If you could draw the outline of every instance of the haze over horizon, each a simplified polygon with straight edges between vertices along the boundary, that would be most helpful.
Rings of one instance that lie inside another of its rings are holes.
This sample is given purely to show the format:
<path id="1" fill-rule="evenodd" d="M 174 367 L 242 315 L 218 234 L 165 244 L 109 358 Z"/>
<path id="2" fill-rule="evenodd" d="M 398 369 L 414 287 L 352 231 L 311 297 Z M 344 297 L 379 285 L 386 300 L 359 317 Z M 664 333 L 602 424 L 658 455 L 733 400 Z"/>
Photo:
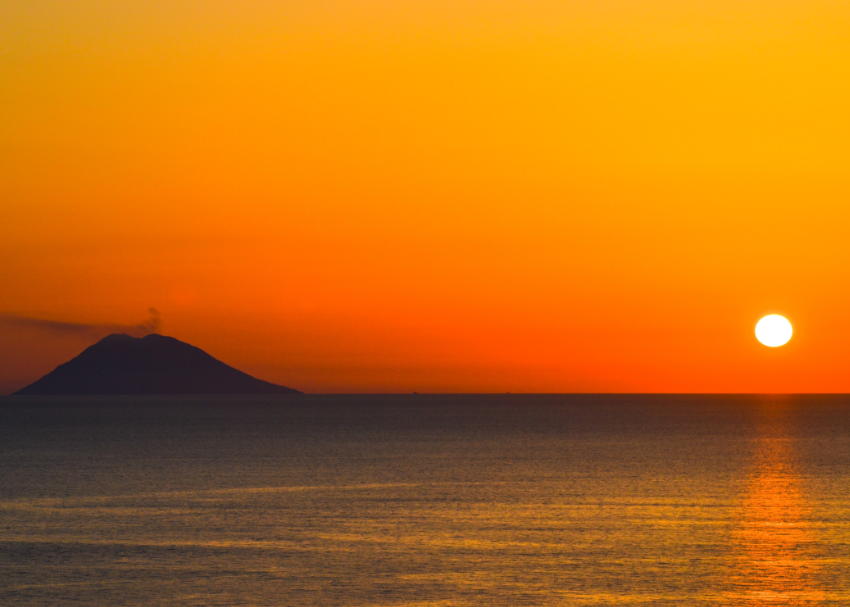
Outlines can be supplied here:
<path id="1" fill-rule="evenodd" d="M 8 118 L 0 124 L 0 392 L 8 395 L 79 353 L 110 327 L 139 329 L 156 317 L 161 332 L 192 344 L 257 378 L 314 392 L 849 392 L 843 353 L 850 334 L 850 217 L 848 176 L 850 7 L 836 3 L 628 0 L 571 3 L 507 0 L 239 3 L 226 0 L 131 3 L 10 0 L 0 5 L 0 107 Z M 770 313 L 784 314 L 794 326 L 794 338 L 780 349 L 764 348 L 753 336 L 756 321 Z"/>

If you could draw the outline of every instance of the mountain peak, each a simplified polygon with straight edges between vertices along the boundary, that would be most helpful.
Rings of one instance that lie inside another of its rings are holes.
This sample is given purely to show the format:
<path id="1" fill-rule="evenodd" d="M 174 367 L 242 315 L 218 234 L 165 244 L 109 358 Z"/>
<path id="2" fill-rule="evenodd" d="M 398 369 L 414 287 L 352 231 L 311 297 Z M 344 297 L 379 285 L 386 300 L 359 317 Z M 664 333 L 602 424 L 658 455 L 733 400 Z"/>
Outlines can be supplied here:
<path id="1" fill-rule="evenodd" d="M 299 394 L 299 391 L 260 380 L 225 364 L 196 347 L 171 337 L 155 334 L 139 338 L 124 334 L 111 334 L 88 348 L 79 355 L 15 394 L 21 395 L 50 394 L 59 395 L 92 394 Z"/>

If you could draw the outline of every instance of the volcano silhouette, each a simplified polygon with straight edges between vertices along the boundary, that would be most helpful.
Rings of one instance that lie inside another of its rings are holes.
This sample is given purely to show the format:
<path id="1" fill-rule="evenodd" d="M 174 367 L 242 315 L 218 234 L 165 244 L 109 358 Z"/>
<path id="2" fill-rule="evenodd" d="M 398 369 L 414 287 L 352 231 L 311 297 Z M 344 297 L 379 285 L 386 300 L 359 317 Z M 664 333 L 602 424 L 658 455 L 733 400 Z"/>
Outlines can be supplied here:
<path id="1" fill-rule="evenodd" d="M 299 391 L 260 380 L 225 364 L 196 347 L 173 338 L 155 334 L 137 338 L 124 334 L 112 334 L 86 349 L 82 353 L 35 382 L 15 393 L 19 395 L 85 395 L 220 394 L 301 394 Z"/>

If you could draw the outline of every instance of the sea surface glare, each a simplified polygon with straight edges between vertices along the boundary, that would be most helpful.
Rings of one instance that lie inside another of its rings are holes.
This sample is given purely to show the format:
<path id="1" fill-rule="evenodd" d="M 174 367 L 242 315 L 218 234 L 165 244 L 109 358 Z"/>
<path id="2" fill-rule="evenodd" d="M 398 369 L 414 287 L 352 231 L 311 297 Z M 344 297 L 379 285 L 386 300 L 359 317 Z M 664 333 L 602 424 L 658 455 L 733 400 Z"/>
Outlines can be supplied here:
<path id="1" fill-rule="evenodd" d="M 407 606 L 850 605 L 850 397 L 672 396 L 393 396 L 0 398 L 0 606 Z"/>

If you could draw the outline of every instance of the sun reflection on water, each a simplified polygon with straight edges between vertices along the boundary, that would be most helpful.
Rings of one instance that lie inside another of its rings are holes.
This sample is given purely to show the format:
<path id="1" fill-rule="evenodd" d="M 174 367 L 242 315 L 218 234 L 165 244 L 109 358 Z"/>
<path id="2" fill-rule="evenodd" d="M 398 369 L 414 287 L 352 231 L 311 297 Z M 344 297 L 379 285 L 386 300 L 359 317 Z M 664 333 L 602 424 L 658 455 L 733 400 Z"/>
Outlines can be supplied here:
<path id="1" fill-rule="evenodd" d="M 820 567 L 815 548 L 817 540 L 812 520 L 812 509 L 808 500 L 805 478 L 800 475 L 796 460 L 794 438 L 788 435 L 788 417 L 781 406 L 767 412 L 762 435 L 756 439 L 753 470 L 737 526 L 732 539 L 738 558 L 738 568 L 734 577 L 735 605 L 748 606 L 775 605 L 817 605 L 827 598 L 823 587 L 819 585 Z"/>

